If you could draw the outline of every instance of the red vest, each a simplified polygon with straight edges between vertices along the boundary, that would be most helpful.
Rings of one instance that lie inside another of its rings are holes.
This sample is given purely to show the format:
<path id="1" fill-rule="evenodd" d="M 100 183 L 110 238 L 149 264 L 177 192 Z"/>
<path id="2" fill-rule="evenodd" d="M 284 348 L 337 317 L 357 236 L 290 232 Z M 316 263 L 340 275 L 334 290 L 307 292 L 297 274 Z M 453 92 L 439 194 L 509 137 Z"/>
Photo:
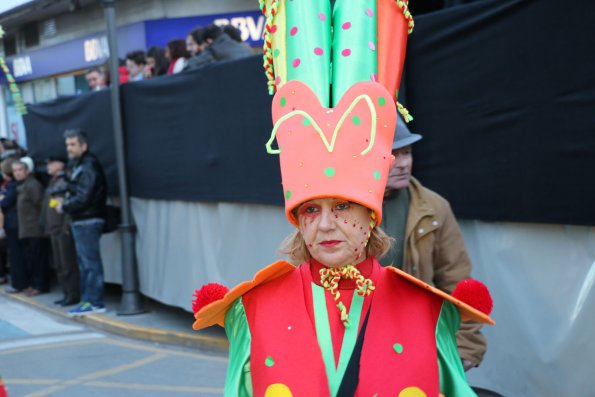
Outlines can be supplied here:
<path id="1" fill-rule="evenodd" d="M 401 391 L 411 387 L 418 387 L 428 396 L 439 396 L 439 376 L 435 329 L 443 302 L 441 298 L 381 267 L 380 276 L 374 282 L 376 289 L 368 299 L 372 299 L 369 318 L 362 352 L 357 396 L 398 396 Z M 310 271 L 302 265 L 298 269 L 248 292 L 242 297 L 251 334 L 251 359 L 250 363 L 254 396 L 264 396 L 268 385 L 281 383 L 288 387 L 294 397 L 308 396 L 329 396 L 330 392 L 321 351 L 317 340 L 314 319 L 310 317 L 305 306 L 305 294 L 311 294 L 311 284 L 305 283 L 301 271 Z"/>

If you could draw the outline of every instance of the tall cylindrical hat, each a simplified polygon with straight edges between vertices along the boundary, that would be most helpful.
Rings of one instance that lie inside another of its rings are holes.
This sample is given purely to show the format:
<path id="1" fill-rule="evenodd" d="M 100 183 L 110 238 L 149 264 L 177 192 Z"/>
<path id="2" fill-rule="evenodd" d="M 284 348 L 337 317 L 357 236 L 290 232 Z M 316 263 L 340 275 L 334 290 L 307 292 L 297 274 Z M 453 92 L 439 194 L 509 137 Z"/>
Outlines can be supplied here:
<path id="1" fill-rule="evenodd" d="M 391 151 L 396 121 L 397 97 L 405 55 L 407 36 L 414 24 L 407 7 L 407 1 L 383 0 L 307 0 L 261 0 L 261 7 L 266 17 L 264 62 L 271 93 L 275 92 L 272 108 L 274 128 L 267 146 L 269 153 L 279 154 L 285 200 L 286 215 L 291 223 L 298 224 L 292 210 L 310 199 L 329 197 L 342 198 L 363 205 L 375 211 L 379 224 L 382 217 L 382 201 L 386 182 L 393 159 Z"/>

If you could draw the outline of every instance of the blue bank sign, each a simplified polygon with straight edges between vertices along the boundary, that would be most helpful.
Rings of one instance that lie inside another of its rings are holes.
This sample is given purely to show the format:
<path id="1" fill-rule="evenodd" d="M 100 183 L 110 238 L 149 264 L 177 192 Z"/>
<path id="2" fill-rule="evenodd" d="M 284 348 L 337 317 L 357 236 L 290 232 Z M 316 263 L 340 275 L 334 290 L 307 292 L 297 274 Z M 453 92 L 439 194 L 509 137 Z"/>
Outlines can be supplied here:
<path id="1" fill-rule="evenodd" d="M 141 49 L 145 50 L 152 46 L 165 47 L 168 41 L 178 38 L 184 39 L 191 30 L 214 23 L 220 26 L 231 24 L 239 29 L 245 42 L 251 46 L 262 46 L 262 38 L 264 30 L 265 20 L 259 10 L 243 12 L 167 19 L 151 20 L 136 23 L 118 28 L 118 56 L 123 59 L 128 52 Z M 22 53 L 7 58 L 7 62 L 12 71 L 16 81 L 26 81 L 69 72 L 102 64 L 106 62 L 110 55 L 105 32 L 100 32 L 56 45 Z"/>

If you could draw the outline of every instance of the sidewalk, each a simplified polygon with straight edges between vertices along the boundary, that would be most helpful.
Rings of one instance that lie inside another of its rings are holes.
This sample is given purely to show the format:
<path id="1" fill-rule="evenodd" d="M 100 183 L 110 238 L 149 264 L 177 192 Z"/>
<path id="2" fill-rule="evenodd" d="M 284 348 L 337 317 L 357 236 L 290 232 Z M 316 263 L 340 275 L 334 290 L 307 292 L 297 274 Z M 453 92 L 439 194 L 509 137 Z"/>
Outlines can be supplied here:
<path id="1" fill-rule="evenodd" d="M 65 317 L 101 330 L 131 338 L 161 343 L 224 351 L 228 349 L 228 343 L 223 328 L 216 326 L 200 331 L 192 330 L 193 314 L 179 308 L 165 305 L 149 298 L 143 297 L 145 313 L 134 315 L 118 315 L 117 310 L 119 306 L 121 293 L 119 286 L 107 284 L 105 290 L 105 301 L 107 312 L 77 317 L 69 317 L 66 312 L 75 306 L 62 307 L 52 303 L 63 296 L 55 288 L 51 292 L 33 297 L 28 297 L 23 293 L 9 294 L 4 291 L 6 285 L 0 286 L 0 295 L 22 302 L 58 316 Z"/>

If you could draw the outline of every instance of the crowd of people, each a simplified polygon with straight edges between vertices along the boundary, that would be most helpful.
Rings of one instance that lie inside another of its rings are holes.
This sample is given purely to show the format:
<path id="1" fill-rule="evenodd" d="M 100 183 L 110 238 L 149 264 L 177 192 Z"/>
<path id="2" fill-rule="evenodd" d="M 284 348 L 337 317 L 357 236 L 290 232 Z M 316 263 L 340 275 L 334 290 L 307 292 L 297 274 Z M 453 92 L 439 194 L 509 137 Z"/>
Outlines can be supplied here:
<path id="1" fill-rule="evenodd" d="M 54 303 L 65 306 L 81 303 L 74 309 L 74 314 L 105 310 L 103 300 L 103 268 L 99 251 L 99 240 L 105 220 L 106 183 L 101 165 L 89 151 L 86 135 L 82 131 L 75 130 L 65 137 L 68 157 L 50 157 L 44 166 L 36 167 L 33 161 L 15 141 L 2 138 L 0 142 L 0 161 L 1 175 L 0 184 L 0 284 L 10 283 L 7 293 L 24 293 L 31 296 L 47 293 L 50 288 L 51 269 L 54 270 L 64 295 Z M 185 39 L 173 39 L 168 42 L 166 48 L 152 47 L 147 50 L 131 51 L 120 63 L 120 83 L 139 81 L 197 69 L 216 62 L 238 59 L 252 55 L 254 51 L 242 41 L 241 32 L 231 25 L 222 27 L 212 24 L 191 30 Z M 99 66 L 88 70 L 85 77 L 90 91 L 99 91 L 110 86 L 110 75 L 106 66 Z"/>
<path id="2" fill-rule="evenodd" d="M 104 281 L 99 242 L 104 229 L 106 215 L 107 185 L 103 169 L 96 157 L 89 150 L 88 138 L 82 130 L 74 129 L 64 132 L 67 157 L 53 156 L 47 159 L 44 170 L 36 169 L 33 160 L 13 141 L 3 139 L 0 143 L 0 166 L 2 177 L 0 196 L 0 232 L 2 251 L 4 255 L 0 255 L 0 284 L 10 283 L 5 291 L 10 294 L 24 293 L 28 296 L 35 296 L 49 292 L 52 267 L 64 296 L 53 303 L 63 306 L 77 305 L 68 312 L 73 316 L 106 311 L 103 296 Z"/>
<path id="3" fill-rule="evenodd" d="M 135 50 L 126 54 L 126 58 L 120 61 L 119 78 L 120 83 L 140 81 L 150 79 L 158 76 L 175 74 L 190 70 L 195 70 L 215 62 L 233 60 L 249 56 L 254 54 L 251 48 L 242 41 L 241 32 L 235 27 L 231 25 L 220 26 L 212 24 L 205 27 L 201 27 L 191 30 L 185 39 L 178 38 L 168 41 L 165 49 L 154 45 L 146 50 Z M 97 91 L 110 86 L 109 72 L 106 66 L 98 66 L 87 71 L 86 78 L 90 91 Z"/>

